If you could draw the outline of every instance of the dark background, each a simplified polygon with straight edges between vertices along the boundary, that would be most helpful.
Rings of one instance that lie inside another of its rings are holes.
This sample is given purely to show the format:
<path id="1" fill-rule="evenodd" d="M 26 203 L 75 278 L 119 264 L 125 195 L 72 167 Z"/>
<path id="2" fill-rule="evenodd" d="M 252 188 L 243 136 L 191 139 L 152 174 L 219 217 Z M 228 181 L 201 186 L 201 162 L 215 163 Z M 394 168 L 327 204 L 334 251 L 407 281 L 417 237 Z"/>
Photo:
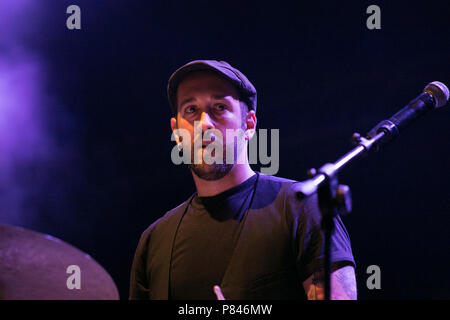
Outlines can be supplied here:
<path id="1" fill-rule="evenodd" d="M 450 4 L 446 1 L 328 1 L 297 1 L 290 3 L 275 1 L 239 2 L 181 1 L 44 1 L 34 2 L 22 0 L 3 8 L 3 16 L 10 14 L 11 19 L 3 21 L 3 39 L 0 43 L 0 57 L 10 65 L 20 63 L 17 49 L 39 66 L 35 79 L 38 88 L 31 98 L 35 107 L 33 114 L 40 124 L 37 130 L 45 139 L 19 141 L 3 151 L 4 160 L 0 182 L 0 223 L 19 225 L 60 238 L 92 256 L 112 275 L 123 299 L 127 298 L 131 263 L 140 233 L 156 219 L 188 198 L 195 189 L 190 174 L 185 168 L 173 165 L 170 159 L 170 113 L 165 92 L 168 77 L 175 69 L 191 60 L 202 59 L 225 60 L 240 69 L 254 84 L 258 91 L 258 128 L 280 128 L 280 169 L 277 176 L 299 180 L 305 179 L 307 169 L 335 160 L 351 148 L 350 137 L 356 131 L 364 134 L 380 121 L 389 117 L 419 94 L 427 83 L 437 80 L 450 85 Z M 360 160 L 340 174 L 340 182 L 352 186 L 354 211 L 344 219 L 350 235 L 357 266 L 359 299 L 450 299 L 450 257 L 448 253 L 450 218 L 449 120 L 450 110 L 448 106 L 429 114 L 382 151 Z M 72 3 L 81 7 L 82 30 L 66 29 L 66 8 Z M 381 7 L 381 30 L 368 30 L 366 9 L 371 3 Z M 381 267 L 381 290 L 368 290 L 366 269 L 370 264 Z M 21 137 L 30 127 L 10 121 L 8 141 Z M 18 81 L 12 88 L 19 88 L 27 83 Z"/>

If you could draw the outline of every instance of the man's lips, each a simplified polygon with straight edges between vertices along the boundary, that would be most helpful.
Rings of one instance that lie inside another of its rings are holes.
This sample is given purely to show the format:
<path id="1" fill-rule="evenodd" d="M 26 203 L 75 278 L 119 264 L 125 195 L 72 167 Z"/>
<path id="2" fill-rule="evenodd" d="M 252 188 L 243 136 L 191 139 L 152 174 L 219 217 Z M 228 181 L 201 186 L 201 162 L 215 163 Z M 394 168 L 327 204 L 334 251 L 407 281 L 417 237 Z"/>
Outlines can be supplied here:
<path id="1" fill-rule="evenodd" d="M 217 136 L 213 135 L 208 136 L 209 140 L 203 140 L 201 135 L 200 137 L 200 135 L 194 139 L 194 145 L 197 145 L 201 143 L 201 147 L 204 148 L 215 141 Z"/>

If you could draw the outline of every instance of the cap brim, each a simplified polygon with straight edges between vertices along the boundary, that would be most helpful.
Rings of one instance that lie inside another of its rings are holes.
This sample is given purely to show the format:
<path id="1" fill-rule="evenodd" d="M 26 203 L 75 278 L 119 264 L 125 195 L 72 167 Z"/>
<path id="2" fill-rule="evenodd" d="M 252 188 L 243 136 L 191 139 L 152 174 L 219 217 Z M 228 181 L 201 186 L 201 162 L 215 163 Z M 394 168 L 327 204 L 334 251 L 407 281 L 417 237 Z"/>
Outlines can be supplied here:
<path id="1" fill-rule="evenodd" d="M 169 79 L 167 88 L 167 92 L 169 100 L 173 112 L 175 115 L 177 111 L 176 98 L 176 93 L 178 86 L 183 79 L 187 74 L 195 71 L 199 71 L 210 70 L 215 72 L 223 76 L 234 84 L 239 85 L 239 83 L 231 77 L 225 71 L 220 69 L 213 65 L 205 61 L 194 61 L 190 63 L 181 67 L 174 72 Z"/>

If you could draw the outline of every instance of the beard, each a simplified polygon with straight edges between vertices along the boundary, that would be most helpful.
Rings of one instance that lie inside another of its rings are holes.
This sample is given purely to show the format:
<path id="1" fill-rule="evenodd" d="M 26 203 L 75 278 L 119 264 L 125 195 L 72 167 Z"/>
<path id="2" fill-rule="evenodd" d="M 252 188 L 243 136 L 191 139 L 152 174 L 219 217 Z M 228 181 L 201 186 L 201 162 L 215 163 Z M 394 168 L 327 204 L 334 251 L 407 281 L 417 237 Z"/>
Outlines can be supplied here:
<path id="1" fill-rule="evenodd" d="M 223 148 L 223 159 L 222 163 L 215 163 L 209 164 L 205 163 L 202 158 L 202 163 L 198 164 L 194 163 L 190 163 L 188 166 L 192 171 L 195 174 L 200 178 L 205 180 L 212 181 L 221 179 L 225 176 L 231 171 L 235 164 L 237 160 L 237 156 L 238 152 L 237 147 L 237 143 L 235 140 L 233 145 L 234 151 L 234 159 L 233 163 L 226 163 L 226 147 Z M 192 145 L 191 151 L 192 149 L 191 159 L 194 159 L 194 149 Z"/>
<path id="2" fill-rule="evenodd" d="M 228 174 L 232 169 L 235 164 L 217 164 L 215 163 L 211 164 L 207 164 L 204 163 L 200 164 L 189 164 L 189 167 L 199 178 L 210 181 L 218 180 L 222 178 Z"/>

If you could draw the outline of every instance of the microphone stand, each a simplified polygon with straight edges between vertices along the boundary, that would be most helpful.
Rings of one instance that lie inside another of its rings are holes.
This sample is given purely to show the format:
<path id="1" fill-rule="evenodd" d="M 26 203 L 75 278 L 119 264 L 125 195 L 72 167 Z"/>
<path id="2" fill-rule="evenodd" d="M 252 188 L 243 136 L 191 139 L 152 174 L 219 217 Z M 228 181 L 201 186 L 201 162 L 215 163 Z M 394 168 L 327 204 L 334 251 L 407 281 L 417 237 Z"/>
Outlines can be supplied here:
<path id="1" fill-rule="evenodd" d="M 380 146 L 390 141 L 399 134 L 399 129 L 402 129 L 425 113 L 432 109 L 435 104 L 434 97 L 430 92 L 423 92 L 407 106 L 401 110 L 388 120 L 383 120 L 371 130 L 364 138 L 358 133 L 354 133 L 352 137 L 353 143 L 356 147 L 333 163 L 327 163 L 317 170 L 313 168 L 308 171 L 308 180 L 298 183 L 296 193 L 297 198 L 301 200 L 315 192 L 318 194 L 319 209 L 322 216 L 321 225 L 324 235 L 324 272 L 325 300 L 330 300 L 331 288 L 331 239 L 334 229 L 334 217 L 339 214 L 343 216 L 350 213 L 352 208 L 351 190 L 348 186 L 339 184 L 338 179 L 338 172 L 356 158 L 361 156 L 369 152 L 369 150 L 378 151 Z"/>

